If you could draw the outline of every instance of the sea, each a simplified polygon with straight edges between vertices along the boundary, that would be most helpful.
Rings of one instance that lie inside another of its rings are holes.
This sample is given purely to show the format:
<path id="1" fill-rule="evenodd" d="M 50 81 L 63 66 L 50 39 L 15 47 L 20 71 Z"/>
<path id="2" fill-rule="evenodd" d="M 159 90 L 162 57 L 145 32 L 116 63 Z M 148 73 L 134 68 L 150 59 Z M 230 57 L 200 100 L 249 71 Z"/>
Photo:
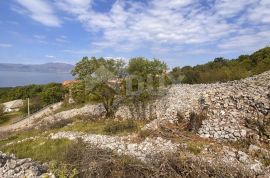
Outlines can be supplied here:
<path id="1" fill-rule="evenodd" d="M 75 78 L 69 73 L 55 73 L 35 72 L 24 72 L 4 71 L 0 71 L 0 87 L 10 87 L 23 86 L 31 84 L 45 84 L 53 82 L 61 83 L 66 80 L 72 80 Z"/>

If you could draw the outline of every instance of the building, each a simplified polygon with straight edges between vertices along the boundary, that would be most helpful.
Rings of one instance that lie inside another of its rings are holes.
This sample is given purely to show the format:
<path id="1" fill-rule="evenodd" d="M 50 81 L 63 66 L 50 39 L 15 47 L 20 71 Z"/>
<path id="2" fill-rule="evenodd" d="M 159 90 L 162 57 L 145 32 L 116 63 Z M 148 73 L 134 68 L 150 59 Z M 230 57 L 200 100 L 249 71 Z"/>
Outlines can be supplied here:
<path id="1" fill-rule="evenodd" d="M 65 80 L 62 84 L 63 86 L 67 88 L 73 85 L 73 84 L 80 83 L 80 81 L 78 80 Z"/>
<path id="2" fill-rule="evenodd" d="M 4 103 L 3 104 L 4 108 L 4 112 L 12 112 L 19 111 L 22 106 L 23 108 L 23 100 L 19 99 L 20 100 L 15 100 Z"/>

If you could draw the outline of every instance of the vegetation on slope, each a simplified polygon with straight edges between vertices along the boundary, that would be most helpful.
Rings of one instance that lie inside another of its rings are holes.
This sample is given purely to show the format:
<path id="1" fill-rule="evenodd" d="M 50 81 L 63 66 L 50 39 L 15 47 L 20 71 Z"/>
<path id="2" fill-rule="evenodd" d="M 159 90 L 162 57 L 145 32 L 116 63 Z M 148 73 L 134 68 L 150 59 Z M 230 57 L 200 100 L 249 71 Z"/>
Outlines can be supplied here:
<path id="1" fill-rule="evenodd" d="M 199 155 L 203 149 L 203 145 L 207 144 L 204 139 L 196 140 L 196 135 L 186 135 L 181 137 L 182 139 L 178 143 L 187 143 L 187 148 L 173 155 L 157 155 L 155 161 L 146 164 L 134 157 L 122 155 L 120 155 L 113 151 L 108 149 L 101 149 L 84 143 L 80 140 L 69 141 L 65 139 L 51 140 L 47 138 L 50 133 L 57 130 L 48 130 L 47 132 L 43 132 L 40 130 L 30 130 L 28 131 L 23 131 L 19 133 L 11 135 L 7 138 L 0 141 L 0 146 L 1 150 L 7 153 L 13 153 L 20 158 L 31 158 L 38 161 L 49 163 L 50 170 L 58 177 L 92 177 L 103 178 L 107 177 L 113 178 L 124 177 L 128 178 L 151 177 L 197 177 L 201 176 L 206 177 L 252 177 L 254 174 L 240 167 L 235 167 L 217 162 L 211 164 L 202 159 L 198 158 L 195 159 L 192 155 Z M 13 142 L 34 136 L 38 136 L 31 140 L 27 140 L 20 142 Z M 113 121 L 114 125 L 121 125 L 117 128 L 122 128 L 122 122 Z M 79 131 L 83 131 L 78 126 L 73 126 Z M 74 127 L 71 125 L 59 129 Z M 120 132 L 126 130 L 124 129 L 119 129 Z M 14 143 L 9 145 L 6 144 L 12 142 Z"/>
<path id="2" fill-rule="evenodd" d="M 16 122 L 22 119 L 20 118 L 23 117 L 23 113 L 19 111 L 17 112 L 4 113 L 1 115 L 0 113 L 0 126 L 8 125 Z"/>
<path id="3" fill-rule="evenodd" d="M 191 84 L 200 83 L 205 83 L 224 82 L 232 80 L 237 80 L 261 73 L 265 71 L 270 70 L 270 47 L 266 47 L 250 55 L 242 55 L 235 59 L 230 60 L 222 58 L 222 57 L 214 59 L 214 61 L 209 62 L 205 64 L 199 65 L 193 67 L 189 66 L 182 67 L 182 68 L 178 67 L 174 68 L 170 73 L 176 83 L 187 83 Z M 180 77 L 183 76 L 184 78 Z"/>
<path id="4" fill-rule="evenodd" d="M 93 121 L 95 120 L 88 120 L 82 119 L 84 120 L 78 120 L 72 124 L 68 125 L 67 126 L 60 129 L 62 131 L 71 131 L 89 133 L 93 134 L 110 135 L 125 135 L 137 132 L 144 126 L 146 122 L 145 121 L 133 120 L 115 121 L 111 119 L 104 119 Z"/>
<path id="5" fill-rule="evenodd" d="M 38 100 L 39 103 L 46 105 L 56 102 L 57 102 L 63 99 L 64 91 L 63 87 L 62 89 L 62 84 L 58 83 L 49 83 L 51 84 L 41 85 L 31 85 L 19 87 L 9 88 L 0 88 L 0 103 L 18 99 L 24 99 L 29 98 Z"/>

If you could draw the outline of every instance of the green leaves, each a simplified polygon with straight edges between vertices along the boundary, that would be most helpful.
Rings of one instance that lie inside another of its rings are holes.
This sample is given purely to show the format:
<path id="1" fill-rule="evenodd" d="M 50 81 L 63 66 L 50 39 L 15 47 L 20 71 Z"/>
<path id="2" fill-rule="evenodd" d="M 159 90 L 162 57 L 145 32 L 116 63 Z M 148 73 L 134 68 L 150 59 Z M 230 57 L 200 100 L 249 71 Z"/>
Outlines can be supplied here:
<path id="1" fill-rule="evenodd" d="M 124 62 L 121 60 L 114 60 L 112 59 L 106 60 L 103 58 L 98 58 L 93 57 L 90 59 L 87 57 L 83 57 L 83 59 L 77 63 L 75 67 L 72 71 L 72 75 L 76 76 L 77 79 L 83 80 L 90 75 L 91 75 L 95 72 L 100 68 L 103 67 L 115 75 L 118 75 L 123 72 Z"/>
<path id="2" fill-rule="evenodd" d="M 237 58 L 238 59 L 228 60 L 220 57 L 215 59 L 211 62 L 202 65 L 198 65 L 193 67 L 187 66 L 182 68 L 178 67 L 174 68 L 170 73 L 174 80 L 175 81 L 192 84 L 197 83 L 205 83 L 224 82 L 232 80 L 238 80 L 242 78 L 245 78 L 250 76 L 259 74 L 265 71 L 270 70 L 270 47 L 266 47 L 256 52 L 251 55 L 242 55 Z M 179 80 L 178 77 L 182 75 L 185 76 L 183 80 Z"/>
<path id="3" fill-rule="evenodd" d="M 159 60 L 155 59 L 151 61 L 145 58 L 139 57 L 137 58 L 132 58 L 129 63 L 127 69 L 128 73 L 132 75 L 136 75 L 140 76 L 145 77 L 150 74 L 155 75 L 161 74 L 167 70 L 167 65 Z"/>

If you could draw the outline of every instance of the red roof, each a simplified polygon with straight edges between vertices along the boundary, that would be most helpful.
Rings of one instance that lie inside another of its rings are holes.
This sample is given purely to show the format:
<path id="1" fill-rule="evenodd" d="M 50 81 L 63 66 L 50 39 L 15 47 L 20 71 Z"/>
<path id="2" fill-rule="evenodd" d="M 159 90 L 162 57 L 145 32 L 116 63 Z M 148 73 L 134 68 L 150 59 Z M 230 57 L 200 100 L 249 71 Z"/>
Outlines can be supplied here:
<path id="1" fill-rule="evenodd" d="M 73 84 L 81 82 L 78 80 L 65 80 L 62 84 L 64 87 L 68 87 Z"/>

